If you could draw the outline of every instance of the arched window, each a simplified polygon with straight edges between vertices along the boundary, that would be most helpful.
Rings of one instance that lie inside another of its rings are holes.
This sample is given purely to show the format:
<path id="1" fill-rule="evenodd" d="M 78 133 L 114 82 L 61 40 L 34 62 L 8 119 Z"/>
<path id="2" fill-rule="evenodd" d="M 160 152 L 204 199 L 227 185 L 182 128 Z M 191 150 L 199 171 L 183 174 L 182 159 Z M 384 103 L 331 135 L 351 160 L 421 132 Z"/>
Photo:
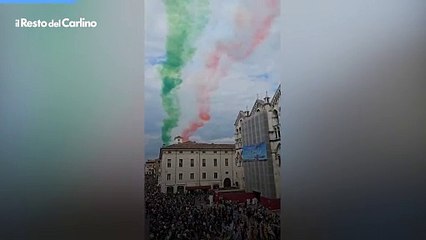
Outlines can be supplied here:
<path id="1" fill-rule="evenodd" d="M 235 159 L 235 165 L 238 166 L 239 165 L 240 153 L 237 153 L 237 155 Z"/>
<path id="2" fill-rule="evenodd" d="M 277 110 L 275 110 L 277 109 L 273 110 L 272 115 L 273 125 L 279 125 L 279 115 Z"/>
<path id="3" fill-rule="evenodd" d="M 241 154 L 239 153 L 237 153 L 237 155 L 235 159 L 235 163 L 237 167 L 240 167 L 241 165 Z"/>
<path id="4" fill-rule="evenodd" d="M 277 163 L 280 168 L 281 165 L 281 155 L 280 157 L 281 149 L 281 144 L 278 144 L 276 151 L 276 157 Z"/>
<path id="5" fill-rule="evenodd" d="M 275 110 L 273 110 L 273 116 L 274 118 L 278 118 L 279 116 L 278 112 L 275 108 Z"/>

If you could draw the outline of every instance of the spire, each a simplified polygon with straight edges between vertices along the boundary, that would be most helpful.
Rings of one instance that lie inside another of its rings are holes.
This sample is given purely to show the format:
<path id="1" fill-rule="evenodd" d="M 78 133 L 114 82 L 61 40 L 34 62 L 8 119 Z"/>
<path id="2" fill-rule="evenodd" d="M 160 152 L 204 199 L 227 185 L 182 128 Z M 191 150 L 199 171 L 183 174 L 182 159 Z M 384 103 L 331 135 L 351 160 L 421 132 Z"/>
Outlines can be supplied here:
<path id="1" fill-rule="evenodd" d="M 271 98 L 268 97 L 268 93 L 266 90 L 266 95 L 264 99 L 265 102 L 268 103 L 269 103 L 269 99 Z"/>

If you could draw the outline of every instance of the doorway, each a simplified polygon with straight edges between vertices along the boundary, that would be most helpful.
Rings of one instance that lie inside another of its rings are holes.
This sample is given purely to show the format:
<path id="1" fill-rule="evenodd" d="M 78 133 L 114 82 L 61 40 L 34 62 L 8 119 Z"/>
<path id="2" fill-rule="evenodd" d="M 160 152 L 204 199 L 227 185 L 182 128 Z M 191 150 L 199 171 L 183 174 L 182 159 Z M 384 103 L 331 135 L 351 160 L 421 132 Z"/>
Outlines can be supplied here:
<path id="1" fill-rule="evenodd" d="M 230 188 L 231 186 L 231 180 L 229 178 L 225 178 L 224 181 L 224 188 Z"/>
<path id="2" fill-rule="evenodd" d="M 177 192 L 180 193 L 184 193 L 184 186 L 178 186 L 177 188 Z"/>
<path id="3" fill-rule="evenodd" d="M 260 200 L 261 193 L 256 191 L 253 191 L 255 199 L 256 198 L 259 202 Z"/>

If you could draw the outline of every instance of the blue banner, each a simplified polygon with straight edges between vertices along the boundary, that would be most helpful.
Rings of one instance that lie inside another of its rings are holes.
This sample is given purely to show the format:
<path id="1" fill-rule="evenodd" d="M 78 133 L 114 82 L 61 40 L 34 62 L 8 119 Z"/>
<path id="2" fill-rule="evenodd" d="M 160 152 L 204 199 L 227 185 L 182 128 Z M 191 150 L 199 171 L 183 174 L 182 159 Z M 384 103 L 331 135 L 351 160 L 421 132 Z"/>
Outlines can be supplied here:
<path id="1" fill-rule="evenodd" d="M 243 146 L 242 155 L 242 157 L 244 161 L 261 160 L 267 160 L 267 156 L 266 145 L 265 143 L 260 143 L 262 144 L 253 145 Z"/>

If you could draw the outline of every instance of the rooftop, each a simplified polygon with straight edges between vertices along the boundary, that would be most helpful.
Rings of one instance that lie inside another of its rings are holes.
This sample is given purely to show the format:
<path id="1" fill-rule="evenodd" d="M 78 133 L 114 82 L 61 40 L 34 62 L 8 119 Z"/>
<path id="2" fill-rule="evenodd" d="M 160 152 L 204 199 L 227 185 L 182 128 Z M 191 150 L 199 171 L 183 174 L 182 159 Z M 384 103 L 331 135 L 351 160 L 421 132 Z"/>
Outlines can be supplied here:
<path id="1" fill-rule="evenodd" d="M 152 160 L 147 160 L 146 163 L 155 163 L 161 160 L 157 159 L 154 159 Z"/>
<path id="2" fill-rule="evenodd" d="M 281 95 L 281 83 L 277 88 L 271 101 L 264 101 L 270 98 L 266 95 L 267 96 L 263 100 L 258 97 L 252 107 L 251 111 L 248 113 L 244 112 L 246 111 L 241 111 L 239 112 L 235 121 L 234 125 L 235 127 L 238 123 L 237 121 L 245 117 L 249 117 L 256 112 L 258 108 L 262 107 L 264 105 L 270 104 L 274 105 L 278 103 Z"/>
<path id="3" fill-rule="evenodd" d="M 181 143 L 175 144 L 174 144 L 167 146 L 161 148 L 164 149 L 234 149 L 236 145 L 232 144 L 225 144 L 205 143 L 200 143 L 189 141 Z"/>

